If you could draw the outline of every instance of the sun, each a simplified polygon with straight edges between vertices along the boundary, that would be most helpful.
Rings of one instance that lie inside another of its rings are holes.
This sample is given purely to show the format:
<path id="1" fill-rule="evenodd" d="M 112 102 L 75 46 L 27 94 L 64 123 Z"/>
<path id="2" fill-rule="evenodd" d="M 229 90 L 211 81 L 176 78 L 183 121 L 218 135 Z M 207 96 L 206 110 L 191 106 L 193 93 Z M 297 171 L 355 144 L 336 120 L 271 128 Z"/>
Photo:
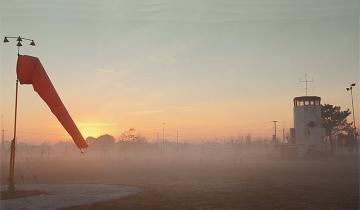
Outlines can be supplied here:
<path id="1" fill-rule="evenodd" d="M 93 124 L 80 124 L 79 127 L 80 131 L 84 138 L 91 137 L 89 136 L 94 137 L 99 137 L 97 136 L 101 135 L 101 129 L 95 125 Z"/>

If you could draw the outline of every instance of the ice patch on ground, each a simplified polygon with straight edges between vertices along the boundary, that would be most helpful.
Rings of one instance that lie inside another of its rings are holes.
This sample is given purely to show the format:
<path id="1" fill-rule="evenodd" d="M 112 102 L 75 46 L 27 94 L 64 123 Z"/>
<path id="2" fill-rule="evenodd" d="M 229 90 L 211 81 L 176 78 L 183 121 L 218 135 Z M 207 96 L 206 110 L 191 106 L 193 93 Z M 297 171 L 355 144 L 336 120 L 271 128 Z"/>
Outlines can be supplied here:
<path id="1" fill-rule="evenodd" d="M 57 209 L 62 207 L 86 204 L 107 200 L 115 199 L 131 195 L 142 191 L 140 188 L 128 186 L 120 185 L 92 184 L 22 184 L 16 186 L 16 189 L 21 190 L 39 190 L 47 192 L 50 195 L 38 195 L 16 199 L 0 200 L 0 209 L 3 210 L 17 209 L 38 210 L 46 210 Z"/>

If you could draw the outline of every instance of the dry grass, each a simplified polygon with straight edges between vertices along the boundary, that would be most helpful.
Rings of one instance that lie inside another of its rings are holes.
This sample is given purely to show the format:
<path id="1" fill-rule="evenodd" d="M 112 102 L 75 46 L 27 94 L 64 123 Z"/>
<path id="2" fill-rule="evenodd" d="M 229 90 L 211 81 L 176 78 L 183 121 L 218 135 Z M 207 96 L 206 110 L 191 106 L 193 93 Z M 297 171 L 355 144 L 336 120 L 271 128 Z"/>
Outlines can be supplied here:
<path id="1" fill-rule="evenodd" d="M 272 160 L 266 156 L 249 158 L 241 157 L 236 158 L 212 153 L 207 156 L 192 156 L 180 153 L 176 156 L 149 155 L 121 156 L 114 159 L 103 157 L 96 157 L 80 155 L 72 158 L 62 157 L 58 159 L 52 159 L 23 163 L 17 161 L 17 183 L 91 183 L 122 184 L 142 187 L 144 191 L 138 194 L 124 198 L 80 206 L 69 207 L 65 209 L 165 209 L 316 209 L 359 209 L 359 163 L 356 157 L 351 158 L 320 160 Z M 2 182 L 6 181 L 7 167 L 3 167 L 2 176 Z"/>
<path id="2" fill-rule="evenodd" d="M 134 185 L 144 187 L 144 192 L 126 198 L 82 206 L 72 207 L 66 209 L 359 209 L 358 161 L 354 160 L 337 160 L 335 161 L 260 161 L 235 164 L 208 164 L 182 165 L 176 162 L 158 165 L 123 167 L 121 172 L 114 170 L 113 177 L 108 177 L 107 182 L 112 183 Z"/>

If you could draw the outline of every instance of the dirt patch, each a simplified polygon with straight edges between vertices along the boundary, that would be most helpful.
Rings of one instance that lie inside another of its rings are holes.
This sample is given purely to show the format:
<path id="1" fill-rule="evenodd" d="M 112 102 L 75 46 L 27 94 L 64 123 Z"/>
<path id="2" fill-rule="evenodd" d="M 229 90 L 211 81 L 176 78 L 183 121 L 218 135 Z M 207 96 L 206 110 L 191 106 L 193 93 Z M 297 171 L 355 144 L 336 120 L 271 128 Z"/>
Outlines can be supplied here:
<path id="1" fill-rule="evenodd" d="M 26 197 L 40 195 L 48 195 L 48 193 L 44 191 L 38 190 L 20 190 L 13 192 L 5 191 L 1 191 L 0 196 L 0 200 L 3 200 L 14 199 Z"/>
<path id="2" fill-rule="evenodd" d="M 49 194 L 39 194 L 28 197 L 19 197 L 15 199 L 2 200 L 0 204 L 0 209 L 17 209 L 38 210 L 47 209 L 45 210 L 57 209 L 68 206 L 81 205 L 116 199 L 141 192 L 141 189 L 135 187 L 119 185 L 90 184 L 24 184 L 22 185 L 17 185 L 17 188 L 26 192 L 30 192 L 30 189 L 37 189 L 41 190 L 40 192 L 46 191 Z"/>

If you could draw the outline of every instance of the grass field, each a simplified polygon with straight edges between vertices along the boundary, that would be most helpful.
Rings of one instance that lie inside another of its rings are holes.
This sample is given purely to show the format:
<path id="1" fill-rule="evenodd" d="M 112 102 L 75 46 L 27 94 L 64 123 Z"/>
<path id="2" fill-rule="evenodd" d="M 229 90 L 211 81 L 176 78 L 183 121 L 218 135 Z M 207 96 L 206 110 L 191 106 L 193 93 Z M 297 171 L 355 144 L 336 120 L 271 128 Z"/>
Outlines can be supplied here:
<path id="1" fill-rule="evenodd" d="M 106 182 L 114 184 L 123 184 L 140 186 L 146 189 L 141 193 L 125 198 L 81 206 L 72 207 L 66 209 L 359 209 L 359 190 L 358 161 L 351 159 L 321 161 L 262 161 L 244 162 L 237 164 L 211 163 L 182 165 L 175 162 L 171 162 L 155 165 L 125 167 L 115 173 L 113 177 L 109 176 Z"/>
<path id="2" fill-rule="evenodd" d="M 216 154 L 210 154 L 206 156 L 193 156 L 182 154 L 175 156 L 164 156 L 153 154 L 134 157 L 119 156 L 115 159 L 80 155 L 74 158 L 73 157 L 27 162 L 18 162 L 16 171 L 17 183 L 80 183 L 118 184 L 142 187 L 143 191 L 137 194 L 124 198 L 93 203 L 82 206 L 72 206 L 64 209 L 162 209 L 312 209 L 317 210 L 324 209 L 359 209 L 359 162 L 357 158 L 353 157 L 317 160 L 284 160 L 264 156 L 248 158 L 233 158 Z M 7 176 L 6 166 L 2 168 L 3 178 Z M 7 179 L 2 179 L 3 184 Z"/>

